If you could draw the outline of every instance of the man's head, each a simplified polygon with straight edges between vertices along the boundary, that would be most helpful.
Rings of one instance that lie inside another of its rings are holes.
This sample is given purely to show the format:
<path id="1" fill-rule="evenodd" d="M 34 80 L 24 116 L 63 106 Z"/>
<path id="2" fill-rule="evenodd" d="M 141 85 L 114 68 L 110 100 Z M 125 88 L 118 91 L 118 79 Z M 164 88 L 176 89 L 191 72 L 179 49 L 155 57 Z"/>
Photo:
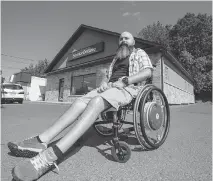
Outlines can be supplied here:
<path id="1" fill-rule="evenodd" d="M 125 58 L 130 55 L 132 51 L 135 44 L 135 42 L 134 38 L 131 33 L 127 32 L 124 32 L 120 35 L 119 40 L 119 47 L 116 53 L 116 55 L 117 59 L 121 59 Z"/>
<path id="2" fill-rule="evenodd" d="M 124 44 L 128 45 L 129 47 L 133 47 L 135 45 L 135 41 L 133 35 L 131 33 L 127 32 L 124 32 L 120 35 L 119 40 L 119 46 L 123 45 Z"/>

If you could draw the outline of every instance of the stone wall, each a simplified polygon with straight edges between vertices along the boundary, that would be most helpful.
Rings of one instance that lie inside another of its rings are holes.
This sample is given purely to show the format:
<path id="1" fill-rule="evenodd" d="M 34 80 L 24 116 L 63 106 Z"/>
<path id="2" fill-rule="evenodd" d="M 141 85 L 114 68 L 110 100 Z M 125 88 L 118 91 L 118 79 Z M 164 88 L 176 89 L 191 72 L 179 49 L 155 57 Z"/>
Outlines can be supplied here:
<path id="1" fill-rule="evenodd" d="M 195 103 L 194 95 L 189 93 L 190 92 L 187 92 L 173 85 L 166 83 L 164 83 L 164 92 L 166 96 L 169 103 L 170 104 L 182 104 Z"/>
<path id="2" fill-rule="evenodd" d="M 70 91 L 72 82 L 72 76 L 77 76 L 89 74 L 94 73 L 96 73 L 96 87 L 100 86 L 101 81 L 106 77 L 106 71 L 108 70 L 109 64 L 110 63 L 106 64 L 98 65 L 95 66 L 82 68 L 75 70 L 64 72 L 52 75 L 48 75 L 47 80 L 47 85 L 45 97 L 45 101 L 58 101 L 59 91 L 59 80 L 62 78 L 64 78 L 64 87 L 63 98 L 63 102 L 72 102 L 79 96 L 73 95 L 70 94 Z"/>
<path id="3" fill-rule="evenodd" d="M 191 84 L 189 79 L 184 75 L 180 71 L 174 64 L 167 59 L 165 58 L 163 58 L 163 63 L 164 61 L 163 67 L 164 73 L 163 71 L 164 90 L 163 90 L 168 100 L 169 104 L 182 104 L 195 103 L 194 89 L 192 84 Z"/>
<path id="4" fill-rule="evenodd" d="M 70 88 L 71 78 L 71 72 L 64 72 L 55 74 L 51 75 L 48 75 L 47 78 L 47 83 L 45 97 L 45 101 L 58 101 L 59 91 L 59 80 L 63 78 L 64 78 L 64 90 L 67 90 L 69 86 Z M 67 94 L 66 96 L 66 91 L 64 91 L 64 95 L 66 98 Z"/>

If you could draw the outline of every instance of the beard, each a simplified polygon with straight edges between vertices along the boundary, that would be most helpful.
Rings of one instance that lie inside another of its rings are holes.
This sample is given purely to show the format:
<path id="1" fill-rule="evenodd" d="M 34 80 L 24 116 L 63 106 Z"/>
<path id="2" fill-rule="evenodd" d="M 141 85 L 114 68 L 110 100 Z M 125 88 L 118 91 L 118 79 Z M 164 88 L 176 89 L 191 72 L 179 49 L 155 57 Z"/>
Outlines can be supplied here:
<path id="1" fill-rule="evenodd" d="M 127 57 L 132 53 L 133 47 L 134 46 L 130 46 L 126 44 L 121 44 L 117 50 L 116 53 L 116 58 L 119 59 L 123 59 Z"/>

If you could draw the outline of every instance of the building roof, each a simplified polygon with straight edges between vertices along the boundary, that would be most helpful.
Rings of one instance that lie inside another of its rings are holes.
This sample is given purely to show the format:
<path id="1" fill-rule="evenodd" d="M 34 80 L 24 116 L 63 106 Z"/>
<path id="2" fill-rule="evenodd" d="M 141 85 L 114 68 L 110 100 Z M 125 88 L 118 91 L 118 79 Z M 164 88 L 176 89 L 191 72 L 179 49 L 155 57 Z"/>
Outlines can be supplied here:
<path id="1" fill-rule="evenodd" d="M 112 35 L 118 37 L 120 36 L 120 33 L 114 32 L 108 30 L 100 29 L 96 27 L 89 26 L 87 25 L 81 24 L 78 28 L 69 39 L 58 53 L 49 65 L 44 72 L 45 73 L 49 73 L 51 72 L 53 68 L 63 56 L 69 49 L 73 44 L 81 35 L 86 29 L 91 29 L 89 30 L 97 31 L 103 33 Z M 175 65 L 193 82 L 193 79 L 189 74 L 183 67 L 180 62 L 176 59 L 174 55 L 170 52 L 163 46 L 162 45 L 155 42 L 148 41 L 137 37 L 134 37 L 136 43 L 145 44 L 147 48 L 148 51 L 159 51 L 159 50 L 165 53 L 166 56 L 170 58 Z"/>

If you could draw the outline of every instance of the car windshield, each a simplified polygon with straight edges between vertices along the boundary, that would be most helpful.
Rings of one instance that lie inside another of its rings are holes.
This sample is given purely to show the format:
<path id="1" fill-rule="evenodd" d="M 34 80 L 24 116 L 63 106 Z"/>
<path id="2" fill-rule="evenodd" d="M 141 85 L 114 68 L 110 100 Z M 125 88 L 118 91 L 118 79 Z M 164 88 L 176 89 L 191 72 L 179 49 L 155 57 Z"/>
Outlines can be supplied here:
<path id="1" fill-rule="evenodd" d="M 3 88 L 8 89 L 15 90 L 19 90 L 23 89 L 22 86 L 11 84 L 6 84 L 8 85 L 3 85 Z"/>

